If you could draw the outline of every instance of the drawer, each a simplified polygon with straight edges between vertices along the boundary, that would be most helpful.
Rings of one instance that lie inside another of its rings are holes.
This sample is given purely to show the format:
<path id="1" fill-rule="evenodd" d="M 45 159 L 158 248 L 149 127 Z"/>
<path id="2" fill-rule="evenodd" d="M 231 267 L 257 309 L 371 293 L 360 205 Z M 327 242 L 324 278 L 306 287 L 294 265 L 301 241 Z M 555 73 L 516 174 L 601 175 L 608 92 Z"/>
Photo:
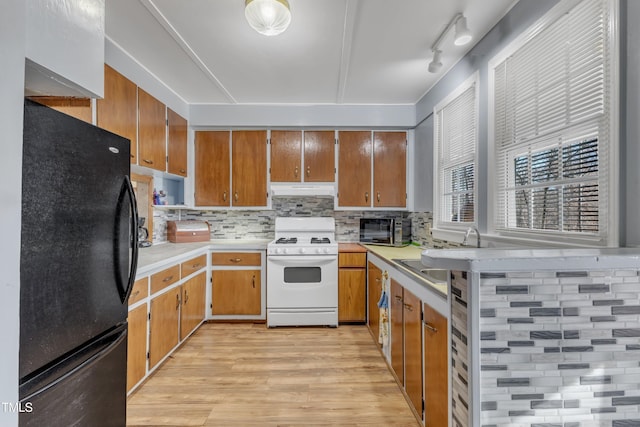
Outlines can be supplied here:
<path id="1" fill-rule="evenodd" d="M 148 277 L 144 277 L 135 281 L 127 304 L 132 305 L 148 296 Z"/>
<path id="2" fill-rule="evenodd" d="M 338 253 L 338 267 L 347 267 L 366 268 L 366 252 L 357 252 L 359 253 L 351 252 L 345 253 Z"/>
<path id="3" fill-rule="evenodd" d="M 212 264 L 222 266 L 261 266 L 261 253 L 227 252 L 222 253 L 212 253 Z"/>
<path id="4" fill-rule="evenodd" d="M 194 258 L 181 263 L 181 277 L 183 278 L 205 267 L 206 267 L 206 255 L 202 255 Z"/>
<path id="5" fill-rule="evenodd" d="M 151 275 L 151 294 L 155 293 L 176 282 L 180 279 L 180 265 L 175 265 L 171 267 L 157 273 Z"/>

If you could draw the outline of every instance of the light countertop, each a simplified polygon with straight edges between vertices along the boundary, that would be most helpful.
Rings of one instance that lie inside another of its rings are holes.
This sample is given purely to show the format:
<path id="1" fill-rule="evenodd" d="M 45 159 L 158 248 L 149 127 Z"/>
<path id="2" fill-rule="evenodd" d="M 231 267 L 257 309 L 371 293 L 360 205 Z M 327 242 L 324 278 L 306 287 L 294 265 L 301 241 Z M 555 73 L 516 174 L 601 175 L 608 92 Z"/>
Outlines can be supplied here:
<path id="1" fill-rule="evenodd" d="M 186 258 L 192 255 L 196 255 L 206 250 L 228 250 L 232 251 L 247 250 L 266 250 L 267 245 L 272 239 L 214 239 L 206 242 L 188 243 L 165 243 L 155 244 L 151 247 L 139 249 L 139 254 L 137 275 L 142 275 L 174 259 L 182 258 Z"/>
<path id="2" fill-rule="evenodd" d="M 446 297 L 448 293 L 448 284 L 435 283 L 428 281 L 401 265 L 393 261 L 393 259 L 413 259 L 417 260 L 421 259 L 421 254 L 425 249 L 418 246 L 410 245 L 403 247 L 394 247 L 374 245 L 363 245 L 368 250 L 381 258 L 418 282 L 435 290 L 442 295 Z"/>

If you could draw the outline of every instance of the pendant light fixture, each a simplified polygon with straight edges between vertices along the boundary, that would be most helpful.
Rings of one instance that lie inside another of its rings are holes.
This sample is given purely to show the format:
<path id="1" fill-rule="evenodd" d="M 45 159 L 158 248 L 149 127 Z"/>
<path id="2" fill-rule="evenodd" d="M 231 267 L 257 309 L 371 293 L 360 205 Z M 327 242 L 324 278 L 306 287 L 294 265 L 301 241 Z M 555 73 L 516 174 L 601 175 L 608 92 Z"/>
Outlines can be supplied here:
<path id="1" fill-rule="evenodd" d="M 277 35 L 285 31 L 289 26 L 291 19 L 289 4 L 287 0 L 245 0 L 245 16 L 250 26 L 261 34 L 269 36 Z"/>
<path id="2" fill-rule="evenodd" d="M 436 73 L 441 69 L 442 65 L 441 59 L 442 51 L 440 45 L 450 30 L 455 27 L 454 44 L 457 46 L 461 46 L 469 43 L 472 39 L 471 33 L 467 26 L 467 22 L 466 17 L 461 13 L 457 13 L 439 36 L 431 48 L 433 55 L 432 61 L 428 64 L 428 71 L 431 73 Z"/>

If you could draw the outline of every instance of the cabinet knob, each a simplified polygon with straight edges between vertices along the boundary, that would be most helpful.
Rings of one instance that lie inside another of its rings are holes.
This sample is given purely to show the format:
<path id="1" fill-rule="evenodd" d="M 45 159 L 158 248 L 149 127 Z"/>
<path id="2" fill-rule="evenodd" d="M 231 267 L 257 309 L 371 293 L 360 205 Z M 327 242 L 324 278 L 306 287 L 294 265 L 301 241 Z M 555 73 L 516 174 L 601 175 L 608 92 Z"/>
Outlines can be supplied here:
<path id="1" fill-rule="evenodd" d="M 296 164 L 294 172 L 294 175 L 297 179 L 299 171 L 299 168 Z"/>
<path id="2" fill-rule="evenodd" d="M 235 192 L 234 195 L 234 200 L 237 201 L 238 201 L 238 192 Z"/>
<path id="3" fill-rule="evenodd" d="M 181 174 L 182 173 L 186 173 L 186 170 L 184 169 L 180 169 Z"/>
<path id="4" fill-rule="evenodd" d="M 307 177 L 310 177 L 310 166 L 308 166 L 306 170 Z"/>
<path id="5" fill-rule="evenodd" d="M 178 292 L 176 295 L 176 310 L 178 310 L 180 305 L 180 296 Z"/>
<path id="6" fill-rule="evenodd" d="M 369 193 L 367 192 L 365 192 L 365 202 L 368 202 L 369 198 Z"/>
<path id="7" fill-rule="evenodd" d="M 380 200 L 380 192 L 377 192 L 377 201 L 379 204 Z"/>
<path id="8" fill-rule="evenodd" d="M 225 201 L 226 203 L 227 199 L 227 193 L 225 190 L 223 193 L 223 201 Z"/>
<path id="9" fill-rule="evenodd" d="M 395 299 L 399 302 L 402 302 L 402 297 L 399 295 L 395 295 Z"/>
<path id="10" fill-rule="evenodd" d="M 255 287 L 255 275 L 253 275 L 252 278 L 252 286 L 255 290 L 256 285 Z"/>

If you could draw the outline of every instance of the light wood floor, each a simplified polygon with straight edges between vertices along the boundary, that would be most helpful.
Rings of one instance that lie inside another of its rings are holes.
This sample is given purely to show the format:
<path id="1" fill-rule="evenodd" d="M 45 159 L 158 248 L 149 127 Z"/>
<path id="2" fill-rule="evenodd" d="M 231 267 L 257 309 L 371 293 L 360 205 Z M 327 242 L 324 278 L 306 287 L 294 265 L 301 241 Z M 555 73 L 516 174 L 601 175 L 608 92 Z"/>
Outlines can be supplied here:
<path id="1" fill-rule="evenodd" d="M 129 398 L 127 424 L 133 426 L 406 426 L 415 427 L 419 425 L 365 326 L 341 326 L 337 328 L 280 328 L 268 329 L 262 324 L 205 324 L 137 391 Z"/>

